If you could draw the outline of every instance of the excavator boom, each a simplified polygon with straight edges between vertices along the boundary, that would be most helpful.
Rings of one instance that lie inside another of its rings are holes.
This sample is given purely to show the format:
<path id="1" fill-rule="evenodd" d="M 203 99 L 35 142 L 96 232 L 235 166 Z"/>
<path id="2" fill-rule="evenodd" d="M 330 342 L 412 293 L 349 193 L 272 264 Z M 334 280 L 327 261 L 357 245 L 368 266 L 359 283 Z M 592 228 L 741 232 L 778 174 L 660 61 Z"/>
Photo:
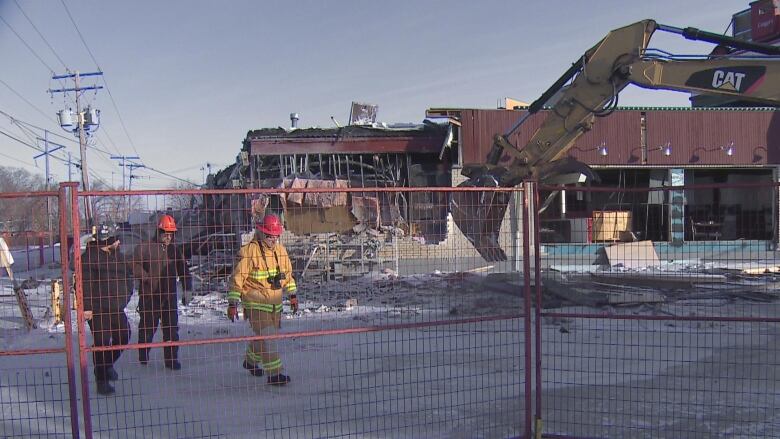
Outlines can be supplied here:
<path id="1" fill-rule="evenodd" d="M 646 88 L 735 96 L 745 100 L 772 105 L 780 105 L 780 57 L 711 57 L 699 59 L 680 59 L 665 53 L 657 54 L 647 49 L 655 30 L 677 33 L 689 39 L 703 40 L 738 50 L 746 50 L 764 55 L 780 55 L 780 47 L 748 42 L 691 28 L 679 28 L 658 24 L 652 20 L 644 20 L 612 31 L 582 56 L 538 99 L 508 132 L 496 135 L 485 164 L 464 166 L 462 173 L 469 178 L 462 186 L 483 187 L 514 187 L 528 178 L 544 182 L 578 181 L 581 175 L 594 179 L 589 167 L 566 156 L 578 137 L 591 129 L 597 116 L 605 116 L 617 106 L 619 92 L 630 84 Z M 483 192 L 458 192 L 453 195 L 451 205 L 454 221 L 485 260 L 492 261 L 506 260 L 506 256 L 498 242 L 498 235 L 509 197 L 507 192 L 487 191 Z M 551 104 L 549 114 L 527 144 L 520 149 L 508 140 L 528 117 Z M 509 166 L 498 166 L 499 160 L 506 152 L 513 158 Z"/>

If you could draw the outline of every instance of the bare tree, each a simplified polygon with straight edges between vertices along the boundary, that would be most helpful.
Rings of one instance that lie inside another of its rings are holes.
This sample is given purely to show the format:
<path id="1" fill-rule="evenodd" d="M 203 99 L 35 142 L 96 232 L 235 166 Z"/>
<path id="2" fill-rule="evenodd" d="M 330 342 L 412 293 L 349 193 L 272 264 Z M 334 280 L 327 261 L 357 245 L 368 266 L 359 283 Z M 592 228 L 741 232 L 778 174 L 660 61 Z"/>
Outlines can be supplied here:
<path id="1" fill-rule="evenodd" d="M 181 210 L 194 208 L 202 203 L 202 198 L 200 195 L 184 194 L 180 194 L 174 193 L 166 197 L 165 204 L 166 208 L 174 210 Z M 176 190 L 193 190 L 199 188 L 191 183 L 179 182 L 169 189 Z"/>
<path id="2" fill-rule="evenodd" d="M 3 230 L 16 232 L 30 230 L 46 230 L 48 226 L 47 216 L 46 197 L 28 195 L 19 197 L 0 199 L 0 220 Z M 23 169 L 11 167 L 0 166 L 0 193 L 29 192 L 42 191 L 46 188 L 43 177 L 31 173 Z M 56 218 L 56 200 L 53 201 L 52 213 Z"/>

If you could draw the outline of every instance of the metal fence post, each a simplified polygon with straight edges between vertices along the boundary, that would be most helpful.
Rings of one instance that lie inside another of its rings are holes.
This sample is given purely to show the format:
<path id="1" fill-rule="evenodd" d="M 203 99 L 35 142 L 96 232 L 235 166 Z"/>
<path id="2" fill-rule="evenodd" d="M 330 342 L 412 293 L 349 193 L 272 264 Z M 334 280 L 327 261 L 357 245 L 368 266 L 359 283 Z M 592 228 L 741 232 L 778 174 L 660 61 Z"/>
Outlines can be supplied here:
<path id="1" fill-rule="evenodd" d="M 535 300 L 534 314 L 535 364 L 535 385 L 536 389 L 534 429 L 535 437 L 541 439 L 543 430 L 542 411 L 542 329 L 541 324 L 542 294 L 541 261 L 541 235 L 540 231 L 541 227 L 539 210 L 540 202 L 539 186 L 538 182 L 528 182 L 531 189 L 529 193 L 531 203 L 531 207 L 529 211 L 533 213 L 534 264 Z"/>
<path id="2" fill-rule="evenodd" d="M 84 325 L 83 294 L 83 287 L 81 271 L 80 219 L 78 190 L 75 186 L 71 191 L 71 209 L 72 227 L 74 239 L 73 251 L 75 288 L 75 292 L 77 304 L 77 321 L 79 352 L 79 366 L 81 377 L 82 403 L 84 420 L 85 438 L 92 439 L 91 415 L 89 392 L 89 383 L 87 371 L 87 356 L 86 335 Z M 89 203 L 89 198 L 84 201 Z"/>
<path id="3" fill-rule="evenodd" d="M 37 239 L 39 250 L 39 266 L 42 267 L 45 265 L 45 257 L 44 242 L 43 235 L 39 233 L 38 237 L 38 241 Z"/>
<path id="4" fill-rule="evenodd" d="M 32 267 L 30 257 L 30 248 L 29 237 L 29 233 L 30 232 L 26 231 L 24 232 L 25 236 L 25 253 L 26 257 L 27 267 L 28 270 L 32 269 Z"/>
<path id="5" fill-rule="evenodd" d="M 530 252 L 530 226 L 529 222 L 531 204 L 529 198 L 530 195 L 529 190 L 530 185 L 526 182 L 523 186 L 521 195 L 523 239 L 523 270 L 524 282 L 523 301 L 524 332 L 525 372 L 525 432 L 524 437 L 530 439 L 532 434 L 532 388 L 531 384 L 532 380 L 532 351 L 531 347 L 532 341 L 531 301 Z"/>
<path id="6" fill-rule="evenodd" d="M 63 306 L 64 310 L 63 314 L 65 330 L 65 345 L 68 376 L 68 387 L 70 407 L 71 429 L 73 437 L 79 439 L 79 425 L 77 404 L 78 402 L 73 354 L 72 330 L 70 296 L 70 281 L 69 258 L 67 242 L 68 233 L 67 208 L 67 189 L 75 190 L 77 183 L 68 183 L 60 183 L 58 196 L 59 212 L 60 250 L 61 268 L 63 291 Z"/>

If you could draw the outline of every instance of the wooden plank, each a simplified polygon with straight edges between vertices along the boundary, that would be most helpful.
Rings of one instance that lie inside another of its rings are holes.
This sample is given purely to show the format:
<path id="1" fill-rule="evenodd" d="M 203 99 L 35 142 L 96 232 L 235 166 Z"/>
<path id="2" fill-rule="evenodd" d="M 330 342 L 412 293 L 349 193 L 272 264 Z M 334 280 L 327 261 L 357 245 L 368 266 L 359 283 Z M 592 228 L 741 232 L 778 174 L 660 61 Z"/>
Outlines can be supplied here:
<path id="1" fill-rule="evenodd" d="M 14 286 L 14 290 L 19 308 L 28 330 L 33 329 L 37 327 L 28 304 L 26 295 L 23 289 L 15 283 Z"/>
<path id="2" fill-rule="evenodd" d="M 627 211 L 594 211 L 592 214 L 592 239 L 597 242 L 601 241 L 620 240 L 620 236 L 621 232 L 631 231 L 631 212 Z"/>
<path id="3" fill-rule="evenodd" d="M 52 313 L 54 317 L 54 323 L 55 325 L 63 322 L 63 311 L 62 288 L 62 282 L 58 279 L 52 280 L 51 307 Z"/>
<path id="4" fill-rule="evenodd" d="M 636 242 L 620 244 L 615 244 L 604 248 L 609 263 L 611 267 L 621 265 L 626 268 L 633 269 L 639 268 L 656 267 L 660 265 L 660 261 L 652 242 L 648 240 Z"/>

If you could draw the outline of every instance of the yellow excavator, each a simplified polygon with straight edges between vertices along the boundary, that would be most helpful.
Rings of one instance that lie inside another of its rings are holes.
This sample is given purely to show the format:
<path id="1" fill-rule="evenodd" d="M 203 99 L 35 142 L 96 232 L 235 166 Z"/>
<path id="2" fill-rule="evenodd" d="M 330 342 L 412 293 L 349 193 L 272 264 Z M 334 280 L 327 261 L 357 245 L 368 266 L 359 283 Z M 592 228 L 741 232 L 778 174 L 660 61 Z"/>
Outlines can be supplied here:
<path id="1" fill-rule="evenodd" d="M 680 28 L 659 24 L 653 20 L 644 20 L 612 31 L 575 62 L 540 98 L 533 102 L 514 126 L 504 134 L 497 134 L 485 164 L 465 165 L 461 173 L 469 179 L 459 186 L 474 187 L 513 187 L 530 178 L 543 183 L 564 184 L 595 177 L 589 167 L 565 155 L 577 138 L 592 127 L 596 117 L 607 116 L 618 105 L 618 93 L 629 84 L 651 89 L 675 90 L 694 93 L 733 96 L 741 100 L 772 106 L 780 106 L 780 47 L 746 41 L 693 28 Z M 450 205 L 454 221 L 484 259 L 491 262 L 506 260 L 506 254 L 499 245 L 498 235 L 510 196 L 510 191 L 487 191 L 454 192 Z M 648 47 L 652 34 L 658 30 L 678 34 L 690 40 L 705 41 L 719 45 L 709 56 L 678 56 Z M 527 144 L 520 148 L 507 140 L 531 116 L 545 107 L 549 107 L 549 114 Z M 506 152 L 513 158 L 508 166 L 498 166 L 499 161 Z"/>

